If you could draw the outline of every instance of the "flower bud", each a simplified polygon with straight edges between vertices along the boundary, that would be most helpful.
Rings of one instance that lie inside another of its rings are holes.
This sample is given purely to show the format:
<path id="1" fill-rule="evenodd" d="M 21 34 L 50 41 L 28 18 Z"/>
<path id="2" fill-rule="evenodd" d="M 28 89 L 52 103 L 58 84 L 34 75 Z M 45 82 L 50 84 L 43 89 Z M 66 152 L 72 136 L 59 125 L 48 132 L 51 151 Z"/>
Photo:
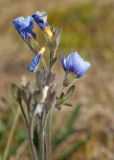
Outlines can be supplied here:
<path id="1" fill-rule="evenodd" d="M 50 39 L 52 36 L 52 32 L 49 25 L 47 21 L 47 13 L 46 12 L 42 12 L 38 11 L 34 13 L 33 12 L 32 16 L 35 21 L 38 25 L 48 36 Z"/>
<path id="2" fill-rule="evenodd" d="M 31 72 L 35 72 L 37 70 L 39 62 L 42 56 L 45 51 L 45 47 L 43 47 L 35 56 L 32 61 L 32 63 L 28 65 L 28 71 Z"/>

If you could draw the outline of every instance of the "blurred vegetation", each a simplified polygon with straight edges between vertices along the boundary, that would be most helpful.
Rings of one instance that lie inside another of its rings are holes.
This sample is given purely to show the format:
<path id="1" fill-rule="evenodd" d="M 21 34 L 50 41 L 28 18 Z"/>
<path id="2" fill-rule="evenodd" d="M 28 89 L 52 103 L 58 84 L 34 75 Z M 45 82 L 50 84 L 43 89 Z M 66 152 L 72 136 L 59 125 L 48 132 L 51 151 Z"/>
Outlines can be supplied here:
<path id="1" fill-rule="evenodd" d="M 63 48 L 75 48 L 78 50 L 83 50 L 83 52 L 87 50 L 87 51 L 92 49 L 95 52 L 97 52 L 98 56 L 102 56 L 108 60 L 111 61 L 114 55 L 113 52 L 114 51 L 113 42 L 113 38 L 114 28 L 112 27 L 114 24 L 114 14 L 113 16 L 114 3 L 102 5 L 100 6 L 95 2 L 92 1 L 90 4 L 90 2 L 83 5 L 76 6 L 78 7 L 73 7 L 69 9 L 60 11 L 53 12 L 52 15 L 54 16 L 50 16 L 50 22 L 52 23 L 56 26 L 58 26 L 63 28 L 63 33 L 62 37 L 61 46 Z"/>
<path id="2" fill-rule="evenodd" d="M 59 112 L 56 117 L 55 120 L 60 118 L 61 122 L 60 120 L 54 127 L 53 132 L 53 138 L 54 158 L 60 160 L 75 160 L 77 157 L 77 160 L 114 160 L 113 150 L 114 152 L 114 113 L 113 109 L 114 101 L 114 92 L 113 88 L 114 84 L 113 78 L 114 78 L 114 29 L 114 2 L 104 3 L 99 4 L 98 1 L 90 1 L 89 3 L 75 4 L 72 7 L 63 9 L 64 8 L 59 8 L 55 11 L 51 11 L 49 14 L 49 22 L 55 26 L 61 27 L 63 30 L 60 49 L 60 54 L 67 54 L 73 50 L 76 50 L 84 56 L 91 61 L 93 66 L 91 72 L 87 75 L 85 79 L 82 78 L 81 83 L 79 81 L 79 86 L 77 86 L 77 91 L 74 97 L 74 101 L 76 95 L 78 104 L 78 101 L 82 103 L 81 112 L 78 105 L 77 109 L 75 107 L 73 112 L 69 114 L 68 110 L 59 117 Z M 25 44 L 19 39 L 17 34 L 11 29 L 12 25 L 8 26 L 14 16 L 8 17 L 8 13 L 6 16 L 6 21 L 3 25 L 0 32 L 1 36 L 1 43 L 3 47 L 3 54 L 1 50 L 0 56 L 4 60 L 0 63 L 1 68 L 0 72 L 2 77 L 0 87 L 1 89 L 6 88 L 1 94 L 4 92 L 6 95 L 6 91 L 11 82 L 18 81 L 24 72 L 25 75 L 26 69 L 26 65 L 31 55 L 26 57 L 25 53 L 28 52 Z M 17 105 L 12 99 L 8 100 L 2 99 L 0 107 L 0 160 L 2 160 L 2 157 L 8 137 L 15 115 L 17 111 Z M 9 156 L 14 155 L 15 160 L 15 155 L 19 147 L 26 138 L 26 133 L 24 132 L 23 123 L 22 117 L 20 117 L 14 134 L 10 149 Z M 23 154 L 28 155 L 27 151 L 25 149 Z M 66 118 L 67 114 L 70 117 L 67 122 Z M 18 13 L 15 11 L 17 16 L 22 14 Z M 10 19 L 10 22 L 6 23 L 9 19 Z M 24 155 L 22 158 L 25 159 Z M 17 72 L 19 73 L 17 77 Z"/>

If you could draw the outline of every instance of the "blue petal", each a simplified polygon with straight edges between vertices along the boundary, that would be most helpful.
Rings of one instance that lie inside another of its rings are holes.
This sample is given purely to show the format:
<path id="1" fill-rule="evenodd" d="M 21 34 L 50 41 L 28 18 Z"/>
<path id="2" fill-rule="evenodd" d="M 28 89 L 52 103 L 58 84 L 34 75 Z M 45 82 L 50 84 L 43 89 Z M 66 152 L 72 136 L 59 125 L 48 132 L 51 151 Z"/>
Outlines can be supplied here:
<path id="1" fill-rule="evenodd" d="M 23 26 L 25 18 L 24 20 L 24 17 L 19 17 L 13 20 L 13 24 L 18 31 L 20 31 L 22 26 Z"/>
<path id="2" fill-rule="evenodd" d="M 66 65 L 66 60 L 64 56 L 61 57 L 61 62 L 64 70 L 66 71 L 67 70 Z"/>
<path id="3" fill-rule="evenodd" d="M 73 71 L 76 72 L 79 70 L 80 70 L 81 67 L 84 61 L 81 57 L 77 52 L 73 52 L 72 55 L 72 59 L 73 67 Z"/>
<path id="4" fill-rule="evenodd" d="M 71 53 L 66 59 L 66 66 L 67 70 L 72 71 L 70 72 L 74 72 L 73 61 L 73 55 Z"/>
<path id="5" fill-rule="evenodd" d="M 47 22 L 47 13 L 45 12 L 40 12 L 38 11 L 34 13 L 33 12 L 32 16 L 41 29 L 43 30 L 49 26 Z"/>
<path id="6" fill-rule="evenodd" d="M 29 64 L 27 69 L 28 69 L 29 72 L 34 72 L 35 67 L 31 64 Z"/>
<path id="7" fill-rule="evenodd" d="M 82 76 L 87 72 L 91 65 L 89 62 L 85 61 L 84 60 L 82 67 L 81 69 L 80 67 L 80 69 L 76 74 L 78 78 Z"/>
<path id="8" fill-rule="evenodd" d="M 25 22 L 26 20 L 26 26 L 30 26 L 28 27 L 32 30 L 34 26 L 33 22 L 33 18 L 31 16 L 27 16 L 29 17 L 26 17 Z"/>
<path id="9" fill-rule="evenodd" d="M 19 17 L 13 20 L 13 23 L 16 29 L 20 31 L 25 28 L 28 27 L 31 29 L 33 29 L 33 18 L 29 16 L 25 18 L 23 17 Z"/>
<path id="10" fill-rule="evenodd" d="M 42 20 L 42 21 L 46 23 L 47 21 L 47 13 L 45 12 L 36 11 L 36 12 L 32 14 L 32 17 L 37 17 L 37 18 Z"/>
<path id="11" fill-rule="evenodd" d="M 78 78 L 84 75 L 90 67 L 92 65 L 88 62 L 83 60 L 83 58 L 76 52 L 72 52 L 66 59 L 63 57 L 61 58 L 61 62 L 63 67 L 65 71 L 69 71 L 75 73 Z"/>
<path id="12" fill-rule="evenodd" d="M 16 29 L 19 33 L 23 39 L 27 40 L 33 36 L 34 38 L 36 34 L 32 31 L 32 30 L 34 26 L 33 22 L 33 18 L 29 16 L 25 18 L 23 17 L 19 17 L 13 20 L 13 25 L 14 25 Z"/>
<path id="13" fill-rule="evenodd" d="M 35 56 L 32 61 L 32 63 L 28 65 L 28 68 L 27 68 L 29 72 L 34 72 L 39 63 L 41 56 L 41 54 L 39 53 L 36 55 Z"/>
<path id="14" fill-rule="evenodd" d="M 68 56 L 66 62 L 67 60 L 67 69 L 72 72 L 76 72 L 76 70 L 79 70 L 80 66 L 80 65 L 83 61 L 83 60 L 79 55 L 77 52 L 73 52 Z"/>

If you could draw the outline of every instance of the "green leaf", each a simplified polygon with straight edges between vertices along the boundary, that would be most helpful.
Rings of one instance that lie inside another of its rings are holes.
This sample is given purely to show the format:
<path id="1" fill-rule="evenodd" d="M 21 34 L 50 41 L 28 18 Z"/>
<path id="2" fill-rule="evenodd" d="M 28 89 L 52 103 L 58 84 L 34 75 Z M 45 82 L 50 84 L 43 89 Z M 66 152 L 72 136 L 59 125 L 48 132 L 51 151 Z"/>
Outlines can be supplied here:
<path id="1" fill-rule="evenodd" d="M 38 149 L 39 141 L 38 143 L 39 140 L 38 139 L 37 126 L 34 128 L 34 133 L 33 142 L 36 148 L 37 149 Z"/>
<path id="2" fill-rule="evenodd" d="M 61 93 L 59 98 L 62 99 L 63 99 L 65 95 L 63 91 L 62 93 Z"/>
<path id="3" fill-rule="evenodd" d="M 64 103 L 63 105 L 70 107 L 74 106 L 70 103 Z"/>

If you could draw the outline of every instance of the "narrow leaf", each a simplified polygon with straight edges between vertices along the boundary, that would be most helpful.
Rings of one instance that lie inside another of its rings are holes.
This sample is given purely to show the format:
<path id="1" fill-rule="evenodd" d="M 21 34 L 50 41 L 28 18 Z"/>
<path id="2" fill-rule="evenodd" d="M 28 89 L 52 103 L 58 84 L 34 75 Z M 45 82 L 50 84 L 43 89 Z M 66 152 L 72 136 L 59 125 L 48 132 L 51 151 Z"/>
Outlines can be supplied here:
<path id="1" fill-rule="evenodd" d="M 39 142 L 38 138 L 37 127 L 34 128 L 34 133 L 33 142 L 36 148 L 37 150 L 38 148 Z"/>
<path id="2" fill-rule="evenodd" d="M 70 103 L 64 103 L 63 105 L 71 107 L 74 106 Z"/>

